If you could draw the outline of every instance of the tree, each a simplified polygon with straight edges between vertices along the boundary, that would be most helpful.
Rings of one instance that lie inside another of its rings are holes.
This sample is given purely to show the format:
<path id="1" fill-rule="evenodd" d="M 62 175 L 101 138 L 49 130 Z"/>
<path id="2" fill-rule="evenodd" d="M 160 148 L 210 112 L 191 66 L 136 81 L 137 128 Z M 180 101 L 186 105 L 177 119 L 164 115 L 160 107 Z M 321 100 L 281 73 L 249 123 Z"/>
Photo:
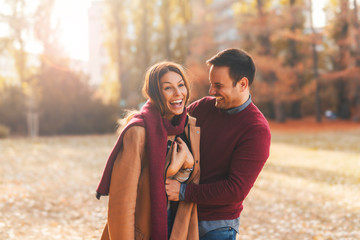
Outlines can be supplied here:
<path id="1" fill-rule="evenodd" d="M 53 27 L 52 22 L 53 9 L 55 1 L 53 0 L 40 0 L 33 17 L 34 21 L 33 28 L 35 36 L 39 41 L 43 47 L 43 51 L 40 57 L 41 64 L 40 71 L 50 66 L 55 66 L 62 62 L 67 57 L 63 54 L 59 40 L 59 25 L 57 24 Z"/>
<path id="2" fill-rule="evenodd" d="M 272 117 L 279 122 L 285 122 L 287 115 L 286 106 L 286 102 L 293 102 L 300 98 L 297 94 L 299 88 L 296 75 L 292 68 L 295 68 L 295 62 L 292 66 L 287 60 L 292 57 L 291 54 L 296 54 L 295 50 L 294 31 L 290 27 L 295 27 L 296 22 L 288 21 L 283 21 L 283 18 L 289 19 L 289 16 L 282 16 L 272 8 L 272 1 L 254 0 L 252 2 L 253 9 L 246 6 L 242 6 L 242 2 L 238 7 L 239 31 L 241 35 L 241 46 L 251 53 L 256 60 L 257 72 L 257 81 L 254 82 L 254 96 L 265 105 L 269 106 L 268 117 Z M 292 48 L 293 52 L 289 52 L 289 43 Z M 290 22 L 292 25 L 288 26 L 286 22 Z M 297 58 L 292 61 L 299 61 Z M 293 9 L 289 6 L 288 9 Z M 285 58 L 280 57 L 285 55 Z"/>
<path id="3" fill-rule="evenodd" d="M 353 27 L 355 34 L 355 43 L 356 41 L 355 49 L 354 54 L 355 52 L 355 66 L 360 69 L 360 27 L 358 13 L 358 9 L 357 0 L 353 0 L 353 11 L 354 15 L 353 20 Z M 360 121 L 360 81 L 358 80 L 357 79 L 354 87 L 355 91 L 354 98 L 355 117 L 354 118 L 355 120 Z"/>
<path id="4" fill-rule="evenodd" d="M 348 94 L 349 81 L 347 76 L 343 74 L 337 74 L 337 72 L 342 72 L 346 71 L 349 67 L 351 62 L 350 47 L 350 30 L 349 7 L 349 0 L 338 0 L 333 7 L 334 15 L 335 16 L 332 23 L 329 27 L 329 36 L 335 46 L 334 47 L 335 50 L 329 56 L 331 60 L 333 73 L 338 76 L 342 76 L 332 82 L 336 85 L 337 95 L 337 104 L 336 109 L 337 113 L 340 118 L 346 119 L 350 118 L 351 114 L 350 110 L 351 110 L 349 97 Z"/>
<path id="5" fill-rule="evenodd" d="M 34 73 L 32 72 L 27 60 L 28 55 L 25 49 L 26 45 L 26 37 L 29 37 L 30 31 L 29 16 L 31 16 L 26 5 L 26 1 L 22 0 L 8 0 L 4 2 L 8 5 L 10 11 L 6 13 L 1 13 L 2 17 L 8 25 L 11 32 L 8 38 L 7 47 L 11 53 L 15 62 L 15 66 L 19 81 L 24 93 L 26 100 L 26 114 L 28 134 L 29 136 L 34 137 L 38 135 L 38 124 L 37 103 L 35 98 L 34 79 Z"/>
<path id="6" fill-rule="evenodd" d="M 121 83 L 121 100 L 129 107 L 136 107 L 142 99 L 139 94 L 145 72 L 150 66 L 156 62 L 166 60 L 171 60 L 185 64 L 186 55 L 190 37 L 189 25 L 191 17 L 190 0 L 152 0 L 142 1 L 138 0 L 134 1 L 122 0 L 123 1 L 106 0 L 106 5 L 110 8 L 105 17 L 108 27 L 108 34 L 107 46 L 112 65 L 120 69 L 118 77 Z"/>
<path id="7" fill-rule="evenodd" d="M 126 70 L 126 66 L 125 61 L 127 55 L 126 46 L 126 41 L 127 25 L 128 23 L 125 16 L 127 15 L 125 8 L 130 4 L 128 0 L 105 0 L 105 17 L 106 29 L 107 33 L 105 46 L 107 47 L 107 51 L 110 61 L 107 67 L 107 73 L 104 77 L 105 80 L 102 87 L 105 91 L 105 95 L 111 95 L 107 101 L 108 102 L 113 103 L 117 103 L 121 97 L 127 93 L 126 85 L 124 83 L 123 75 Z"/>

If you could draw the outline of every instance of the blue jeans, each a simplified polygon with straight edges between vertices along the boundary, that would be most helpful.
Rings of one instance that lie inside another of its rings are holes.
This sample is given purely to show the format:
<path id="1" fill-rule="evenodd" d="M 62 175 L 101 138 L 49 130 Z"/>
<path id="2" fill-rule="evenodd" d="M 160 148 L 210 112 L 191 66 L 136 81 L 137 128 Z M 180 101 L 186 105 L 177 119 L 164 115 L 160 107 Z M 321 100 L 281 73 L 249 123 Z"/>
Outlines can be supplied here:
<path id="1" fill-rule="evenodd" d="M 201 236 L 200 240 L 236 240 L 236 233 L 237 233 L 233 228 L 229 227 L 222 227 L 224 228 L 219 228 L 211 231 L 207 233 L 202 237 Z"/>

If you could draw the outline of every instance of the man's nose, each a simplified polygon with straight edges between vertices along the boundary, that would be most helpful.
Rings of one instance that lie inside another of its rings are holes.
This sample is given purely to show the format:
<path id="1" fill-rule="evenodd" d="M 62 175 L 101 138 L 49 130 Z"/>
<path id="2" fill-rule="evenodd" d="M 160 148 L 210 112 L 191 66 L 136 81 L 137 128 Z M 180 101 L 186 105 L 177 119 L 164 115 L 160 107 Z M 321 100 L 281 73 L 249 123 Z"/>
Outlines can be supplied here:
<path id="1" fill-rule="evenodd" d="M 216 93 L 215 89 L 213 89 L 215 88 L 210 85 L 209 91 L 209 95 L 215 95 Z"/>

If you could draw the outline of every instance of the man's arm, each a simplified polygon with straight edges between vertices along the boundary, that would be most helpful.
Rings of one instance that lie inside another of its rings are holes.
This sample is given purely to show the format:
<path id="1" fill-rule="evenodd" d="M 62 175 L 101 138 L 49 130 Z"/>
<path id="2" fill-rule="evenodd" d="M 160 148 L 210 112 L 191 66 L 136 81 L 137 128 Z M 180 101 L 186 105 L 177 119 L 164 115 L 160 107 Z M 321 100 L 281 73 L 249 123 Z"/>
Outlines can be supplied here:
<path id="1" fill-rule="evenodd" d="M 263 167 L 269 155 L 270 139 L 270 132 L 268 128 L 264 127 L 260 127 L 254 131 L 254 134 L 249 135 L 246 141 L 239 145 L 234 151 L 229 173 L 226 179 L 212 183 L 195 185 L 196 184 L 186 185 L 185 194 L 185 201 L 206 204 L 224 204 L 242 201 L 246 197 Z M 172 181 L 167 181 L 167 189 L 170 200 L 174 199 L 178 199 L 180 190 L 180 184 Z"/>
<path id="2" fill-rule="evenodd" d="M 270 141 L 270 132 L 268 127 L 257 125 L 248 135 L 246 141 L 245 141 L 238 145 L 234 151 L 230 167 L 229 174 L 226 179 L 208 184 L 192 185 L 187 185 L 185 195 L 185 201 L 200 203 L 223 204 L 237 202 L 244 200 L 250 190 L 263 167 L 269 155 Z"/>

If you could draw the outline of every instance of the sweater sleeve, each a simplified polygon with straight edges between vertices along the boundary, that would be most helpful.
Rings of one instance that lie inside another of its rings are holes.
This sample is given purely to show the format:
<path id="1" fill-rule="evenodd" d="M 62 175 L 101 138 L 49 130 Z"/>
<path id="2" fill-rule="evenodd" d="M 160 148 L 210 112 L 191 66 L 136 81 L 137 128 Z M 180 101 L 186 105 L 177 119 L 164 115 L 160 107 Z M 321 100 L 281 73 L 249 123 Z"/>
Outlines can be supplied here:
<path id="1" fill-rule="evenodd" d="M 118 154 L 113 167 L 109 194 L 108 213 L 108 232 L 111 239 L 135 239 L 135 209 L 137 193 L 138 182 L 141 170 L 141 161 L 144 156 L 145 150 L 145 130 L 143 127 L 135 126 L 128 129 L 124 136 L 122 148 Z"/>
<path id="2" fill-rule="evenodd" d="M 233 152 L 228 176 L 223 180 L 221 180 L 207 184 L 191 185 L 186 185 L 185 196 L 185 201 L 196 202 L 194 203 L 205 204 L 220 205 L 233 203 L 237 203 L 243 201 L 249 192 L 263 167 L 269 155 L 270 141 L 270 131 L 267 125 L 257 125 L 247 131 L 246 136 L 242 141 L 237 144 Z"/>
<path id="3" fill-rule="evenodd" d="M 187 111 L 191 117 L 192 116 L 195 117 L 197 120 L 197 126 L 200 120 L 201 122 L 202 120 L 202 119 L 206 118 L 208 111 L 210 110 L 214 103 L 212 103 L 216 100 L 212 97 L 203 97 L 203 98 L 194 102 L 187 107 Z"/>

